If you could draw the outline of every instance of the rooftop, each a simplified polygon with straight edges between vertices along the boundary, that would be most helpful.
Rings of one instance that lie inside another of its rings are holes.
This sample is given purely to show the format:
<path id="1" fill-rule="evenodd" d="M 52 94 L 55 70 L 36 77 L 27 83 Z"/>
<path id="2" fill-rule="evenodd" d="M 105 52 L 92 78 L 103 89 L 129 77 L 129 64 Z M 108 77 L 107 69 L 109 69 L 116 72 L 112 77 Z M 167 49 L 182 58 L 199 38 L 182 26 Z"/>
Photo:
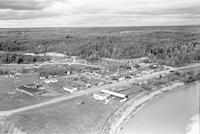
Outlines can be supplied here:
<path id="1" fill-rule="evenodd" d="M 22 90 L 32 93 L 36 93 L 41 91 L 36 88 L 33 88 L 25 86 L 21 86 L 17 88 L 20 90 Z"/>

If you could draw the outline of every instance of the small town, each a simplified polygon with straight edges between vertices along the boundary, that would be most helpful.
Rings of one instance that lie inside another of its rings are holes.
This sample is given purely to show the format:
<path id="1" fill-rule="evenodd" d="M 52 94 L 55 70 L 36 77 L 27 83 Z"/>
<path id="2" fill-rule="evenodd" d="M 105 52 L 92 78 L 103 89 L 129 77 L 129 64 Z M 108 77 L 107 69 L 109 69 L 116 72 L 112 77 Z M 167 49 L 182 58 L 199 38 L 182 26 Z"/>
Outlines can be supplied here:
<path id="1" fill-rule="evenodd" d="M 46 54 L 39 54 L 43 56 L 49 55 L 50 59 L 51 60 L 40 63 L 28 64 L 8 64 L 1 65 L 1 69 L 5 71 L 8 74 L 1 75 L 1 86 L 4 86 L 6 93 L 5 92 L 1 98 L 0 107 L 1 110 L 0 115 L 3 120 L 4 116 L 10 116 L 19 113 L 28 111 L 32 109 L 36 109 L 50 105 L 53 105 L 57 103 L 63 103 L 67 100 L 75 99 L 78 107 L 90 107 L 89 102 L 105 110 L 110 108 L 102 108 L 105 107 L 111 107 L 117 110 L 120 107 L 126 109 L 131 100 L 139 100 L 142 98 L 150 95 L 152 97 L 160 93 L 167 91 L 169 86 L 171 85 L 176 87 L 184 84 L 180 78 L 177 79 L 178 75 L 183 73 L 184 68 L 198 68 L 200 65 L 196 64 L 180 68 L 176 68 L 168 66 L 160 65 L 151 61 L 148 57 L 144 57 L 133 59 L 125 59 L 119 60 L 104 58 L 97 62 L 92 64 L 86 60 L 73 56 L 69 56 L 58 53 Z M 103 126 L 102 132 L 107 133 L 111 131 L 108 127 L 116 123 L 112 121 L 109 125 Z M 114 118 L 115 120 L 122 116 L 114 114 L 110 119 Z M 35 55 L 30 53 L 25 53 L 25 55 Z M 96 113 L 96 116 L 98 116 L 103 113 Z"/>
<path id="2" fill-rule="evenodd" d="M 199 126 L 200 122 L 200 20 L 200 0 L 0 0 L 0 134 L 200 134 Z"/>

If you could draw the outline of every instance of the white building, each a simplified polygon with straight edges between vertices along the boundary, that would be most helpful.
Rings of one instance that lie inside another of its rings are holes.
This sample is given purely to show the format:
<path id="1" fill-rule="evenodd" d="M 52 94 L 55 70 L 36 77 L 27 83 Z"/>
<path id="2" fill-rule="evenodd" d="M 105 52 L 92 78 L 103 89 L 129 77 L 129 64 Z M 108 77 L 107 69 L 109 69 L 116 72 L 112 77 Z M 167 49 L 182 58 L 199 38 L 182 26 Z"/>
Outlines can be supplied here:
<path id="1" fill-rule="evenodd" d="M 69 93 L 73 93 L 77 91 L 78 89 L 76 87 L 72 87 L 67 86 L 63 87 L 63 90 L 69 92 Z"/>
<path id="2" fill-rule="evenodd" d="M 50 84 L 52 82 L 48 79 L 45 79 L 44 82 L 46 84 Z"/>
<path id="3" fill-rule="evenodd" d="M 93 94 L 93 98 L 96 100 L 105 100 L 111 95 L 107 94 L 106 94 L 98 92 Z"/>
<path id="4" fill-rule="evenodd" d="M 56 83 L 59 81 L 56 79 L 45 79 L 44 82 L 45 84 Z"/>
<path id="5" fill-rule="evenodd" d="M 125 78 L 124 76 L 119 78 L 118 77 L 118 81 L 122 81 L 126 79 Z"/>
<path id="6" fill-rule="evenodd" d="M 104 89 L 100 91 L 103 93 L 104 93 L 115 96 L 121 98 L 126 98 L 126 95 L 119 93 L 108 90 L 104 90 Z"/>
<path id="7" fill-rule="evenodd" d="M 41 80 L 44 80 L 46 78 L 44 77 L 40 77 Z"/>

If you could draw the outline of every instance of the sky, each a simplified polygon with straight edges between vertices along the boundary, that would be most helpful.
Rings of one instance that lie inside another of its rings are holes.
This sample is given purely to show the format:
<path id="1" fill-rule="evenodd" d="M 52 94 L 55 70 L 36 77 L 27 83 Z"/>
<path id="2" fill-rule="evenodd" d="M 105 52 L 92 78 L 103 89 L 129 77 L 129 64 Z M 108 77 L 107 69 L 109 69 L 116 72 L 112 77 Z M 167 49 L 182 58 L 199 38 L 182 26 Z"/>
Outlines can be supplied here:
<path id="1" fill-rule="evenodd" d="M 112 26 L 156 26 L 181 25 L 195 25 L 200 24 L 200 0 L 0 0 L 0 28 L 25 27 L 89 27 Z"/>

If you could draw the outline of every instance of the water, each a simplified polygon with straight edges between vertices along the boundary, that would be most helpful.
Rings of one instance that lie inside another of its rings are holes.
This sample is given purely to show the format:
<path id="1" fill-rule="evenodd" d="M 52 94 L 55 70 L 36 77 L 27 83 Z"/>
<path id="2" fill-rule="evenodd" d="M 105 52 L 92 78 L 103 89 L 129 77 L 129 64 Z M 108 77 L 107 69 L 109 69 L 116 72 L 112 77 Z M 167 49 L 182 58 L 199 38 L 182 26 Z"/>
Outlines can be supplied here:
<path id="1" fill-rule="evenodd" d="M 180 88 L 177 90 L 168 93 L 163 95 L 162 97 L 159 97 L 155 99 L 143 107 L 141 111 L 140 111 L 126 123 L 124 127 L 120 134 L 187 134 L 191 134 L 189 133 L 196 134 L 189 131 L 194 131 L 198 134 L 199 134 L 198 130 L 194 127 L 199 125 L 196 119 L 197 118 L 199 117 L 199 95 L 200 83 L 195 83 L 185 88 Z M 191 121 L 191 117 L 196 118 Z"/>

